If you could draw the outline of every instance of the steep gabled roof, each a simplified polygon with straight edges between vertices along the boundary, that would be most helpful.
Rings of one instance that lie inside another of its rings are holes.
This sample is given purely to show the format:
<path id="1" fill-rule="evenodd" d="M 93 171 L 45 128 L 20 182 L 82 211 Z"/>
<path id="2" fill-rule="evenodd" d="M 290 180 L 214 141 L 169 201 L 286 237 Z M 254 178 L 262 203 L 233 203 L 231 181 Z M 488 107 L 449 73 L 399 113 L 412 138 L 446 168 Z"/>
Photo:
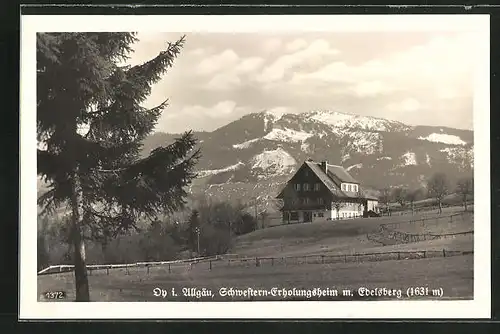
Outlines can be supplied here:
<path id="1" fill-rule="evenodd" d="M 340 181 L 345 182 L 359 184 L 359 182 L 352 177 L 342 166 L 328 164 L 328 171 L 329 177 L 331 173 L 332 174 L 331 176 L 337 177 Z"/>
<path id="2" fill-rule="evenodd" d="M 328 164 L 326 173 L 321 164 L 310 160 L 303 162 L 318 178 L 334 196 L 345 198 L 359 198 L 360 196 L 357 192 L 343 191 L 341 189 L 341 183 L 344 182 L 359 184 L 342 166 Z M 367 199 L 378 200 L 372 196 L 367 195 L 366 192 L 360 189 L 361 197 Z M 284 188 L 277 197 L 278 198 L 282 197 Z"/>
<path id="3" fill-rule="evenodd" d="M 306 161 L 305 163 L 314 173 L 321 181 L 327 188 L 331 193 L 338 196 L 345 197 L 345 195 L 340 189 L 340 185 L 335 183 L 324 171 L 319 164 L 311 161 Z"/>

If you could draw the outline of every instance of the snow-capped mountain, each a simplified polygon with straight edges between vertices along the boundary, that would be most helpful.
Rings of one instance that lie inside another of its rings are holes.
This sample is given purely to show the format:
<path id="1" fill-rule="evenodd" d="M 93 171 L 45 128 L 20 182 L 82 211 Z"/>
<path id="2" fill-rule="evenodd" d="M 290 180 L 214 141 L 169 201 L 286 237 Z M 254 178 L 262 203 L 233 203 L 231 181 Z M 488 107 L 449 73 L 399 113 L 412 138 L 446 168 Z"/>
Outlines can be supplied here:
<path id="1" fill-rule="evenodd" d="M 288 114 L 264 111 L 247 115 L 212 132 L 194 133 L 199 140 L 203 156 L 198 165 L 199 177 L 193 184 L 192 190 L 203 192 L 209 196 L 244 200 L 250 198 L 271 199 L 299 166 L 308 158 L 319 161 L 326 160 L 333 164 L 341 164 L 365 186 L 376 188 L 400 185 L 416 186 L 436 172 L 444 170 L 452 181 L 465 174 L 471 175 L 473 167 L 473 131 L 442 127 L 422 126 L 410 126 L 396 121 L 322 110 L 305 112 L 300 114 Z M 144 149 L 148 153 L 152 148 L 170 143 L 176 135 L 157 133 L 145 140 Z"/>

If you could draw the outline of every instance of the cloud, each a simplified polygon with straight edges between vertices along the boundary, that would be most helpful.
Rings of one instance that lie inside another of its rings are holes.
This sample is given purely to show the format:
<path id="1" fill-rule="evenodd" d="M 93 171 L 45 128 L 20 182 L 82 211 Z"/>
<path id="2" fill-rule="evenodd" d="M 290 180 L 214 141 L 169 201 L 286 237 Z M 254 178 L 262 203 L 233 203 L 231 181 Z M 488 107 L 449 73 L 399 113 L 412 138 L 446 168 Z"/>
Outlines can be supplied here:
<path id="1" fill-rule="evenodd" d="M 230 114 L 235 110 L 236 106 L 236 102 L 229 100 L 225 101 L 222 101 L 210 107 L 203 106 L 197 105 L 186 106 L 182 107 L 182 108 L 178 114 L 183 117 L 204 117 L 208 116 L 214 118 L 225 117 Z"/>
<path id="2" fill-rule="evenodd" d="M 298 38 L 287 44 L 285 48 L 287 52 L 295 52 L 308 46 L 307 42 L 304 39 L 300 38 Z"/>
<path id="3" fill-rule="evenodd" d="M 258 69 L 263 65 L 265 61 L 263 58 L 257 57 L 249 57 L 251 58 L 246 58 L 241 60 L 234 68 L 237 72 L 244 73 L 256 71 Z"/>
<path id="4" fill-rule="evenodd" d="M 413 47 L 405 51 L 398 52 L 383 58 L 366 61 L 360 64 L 350 65 L 342 61 L 335 61 L 325 65 L 313 72 L 298 72 L 293 75 L 290 83 L 297 84 L 304 84 L 316 81 L 335 83 L 342 82 L 357 86 L 352 92 L 363 95 L 367 93 L 370 95 L 387 93 L 391 87 L 396 87 L 400 90 L 426 89 L 434 94 L 449 96 L 457 84 L 472 79 L 473 62 L 476 60 L 473 48 L 474 34 L 463 34 L 447 38 L 439 35 L 425 44 Z M 439 87 L 447 87 L 447 93 L 437 89 Z"/>
<path id="5" fill-rule="evenodd" d="M 209 52 L 209 51 L 203 48 L 198 48 L 193 50 L 188 53 L 191 56 L 196 57 L 200 57 L 208 54 Z"/>
<path id="6" fill-rule="evenodd" d="M 262 48 L 263 52 L 266 54 L 272 53 L 277 51 L 281 48 L 282 44 L 282 42 L 280 39 L 276 38 L 269 38 L 263 43 Z"/>
<path id="7" fill-rule="evenodd" d="M 228 90 L 233 89 L 241 85 L 241 81 L 239 77 L 233 73 L 223 73 L 215 75 L 206 85 L 205 88 L 209 90 Z"/>
<path id="8" fill-rule="evenodd" d="M 264 68 L 264 70 L 255 78 L 260 82 L 268 82 L 277 81 L 283 79 L 286 73 L 293 68 L 307 63 L 311 63 L 316 61 L 327 55 L 337 55 L 339 51 L 330 47 L 329 43 L 321 38 L 311 43 L 306 48 L 296 52 L 284 55 L 276 60 L 270 65 Z"/>
<path id="9" fill-rule="evenodd" d="M 195 105 L 172 105 L 165 111 L 158 123 L 156 131 L 162 131 L 172 133 L 178 133 L 187 129 L 198 131 L 212 131 L 219 127 L 223 126 L 237 119 L 250 112 L 251 107 L 238 105 L 234 100 L 226 100 L 218 102 L 211 106 Z"/>
<path id="10" fill-rule="evenodd" d="M 392 103 L 388 105 L 387 105 L 386 109 L 391 112 L 414 112 L 419 110 L 423 108 L 422 107 L 419 101 L 414 98 L 408 98 L 396 103 Z"/>
<path id="11" fill-rule="evenodd" d="M 202 88 L 209 90 L 227 90 L 238 87 L 242 81 L 239 76 L 257 71 L 265 62 L 264 58 L 256 57 L 241 58 L 233 49 L 226 49 L 225 51 L 211 56 L 204 59 L 196 66 L 195 71 L 197 75 L 206 76 L 213 76 L 206 84 L 202 84 Z"/>
<path id="12" fill-rule="evenodd" d="M 218 54 L 209 57 L 204 59 L 197 65 L 196 70 L 198 74 L 204 75 L 208 75 L 221 70 L 229 66 L 233 66 L 237 64 L 240 60 L 239 56 L 231 49 L 228 49 Z"/>
<path id="13" fill-rule="evenodd" d="M 364 97 L 370 97 L 385 94 L 392 93 L 395 89 L 381 81 L 376 80 L 374 81 L 367 81 L 358 83 L 351 88 L 357 96 Z"/>

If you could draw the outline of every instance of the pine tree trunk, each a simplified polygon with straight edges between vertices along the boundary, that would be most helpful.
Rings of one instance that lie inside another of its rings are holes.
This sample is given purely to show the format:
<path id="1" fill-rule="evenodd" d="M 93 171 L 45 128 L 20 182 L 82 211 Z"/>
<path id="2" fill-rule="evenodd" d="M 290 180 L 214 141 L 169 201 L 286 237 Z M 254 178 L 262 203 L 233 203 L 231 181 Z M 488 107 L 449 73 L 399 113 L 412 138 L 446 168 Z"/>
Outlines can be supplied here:
<path id="1" fill-rule="evenodd" d="M 73 186 L 71 199 L 72 217 L 72 228 L 73 232 L 72 239 L 74 247 L 74 267 L 75 279 L 76 301 L 79 302 L 86 302 L 90 301 L 89 294 L 89 288 L 86 265 L 85 258 L 85 246 L 82 234 L 83 220 L 83 203 L 82 199 L 83 195 L 79 176 L 76 171 L 73 176 Z"/>

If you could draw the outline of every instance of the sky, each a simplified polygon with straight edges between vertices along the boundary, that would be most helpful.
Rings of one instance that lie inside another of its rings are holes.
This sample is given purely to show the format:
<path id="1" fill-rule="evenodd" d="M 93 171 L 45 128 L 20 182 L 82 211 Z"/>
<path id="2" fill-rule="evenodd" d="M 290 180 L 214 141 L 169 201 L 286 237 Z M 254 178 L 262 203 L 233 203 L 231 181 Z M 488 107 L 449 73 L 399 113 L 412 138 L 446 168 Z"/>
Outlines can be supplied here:
<path id="1" fill-rule="evenodd" d="M 156 131 L 177 133 L 187 130 L 212 131 L 249 113 L 271 110 L 297 113 L 320 109 L 391 119 L 412 125 L 435 125 L 472 130 L 474 81 L 474 34 L 462 31 L 422 31 L 408 32 L 374 31 L 366 32 L 216 33 L 186 32 L 186 42 L 173 66 L 160 82 L 153 87 L 151 95 L 145 103 L 145 107 L 153 107 L 168 98 L 169 104 L 158 123 Z M 176 41 L 183 33 L 140 32 L 128 63 L 134 65 L 155 57 L 170 42 Z"/>

